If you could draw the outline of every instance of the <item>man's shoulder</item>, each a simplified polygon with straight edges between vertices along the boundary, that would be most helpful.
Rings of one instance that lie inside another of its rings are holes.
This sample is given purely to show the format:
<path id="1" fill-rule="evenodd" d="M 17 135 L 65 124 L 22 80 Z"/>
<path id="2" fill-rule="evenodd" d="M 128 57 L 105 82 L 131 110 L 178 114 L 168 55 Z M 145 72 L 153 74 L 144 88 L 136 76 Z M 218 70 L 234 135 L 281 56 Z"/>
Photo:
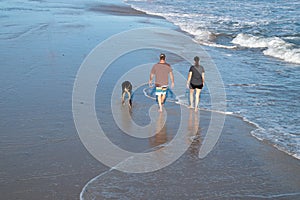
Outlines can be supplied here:
<path id="1" fill-rule="evenodd" d="M 154 67 L 166 67 L 171 68 L 171 65 L 168 63 L 157 63 L 152 66 Z"/>
<path id="2" fill-rule="evenodd" d="M 171 65 L 168 63 L 161 63 L 162 65 L 163 66 L 167 68 L 170 68 L 171 70 Z"/>
<path id="3" fill-rule="evenodd" d="M 152 66 L 154 67 L 158 67 L 162 64 L 160 63 L 156 63 Z"/>

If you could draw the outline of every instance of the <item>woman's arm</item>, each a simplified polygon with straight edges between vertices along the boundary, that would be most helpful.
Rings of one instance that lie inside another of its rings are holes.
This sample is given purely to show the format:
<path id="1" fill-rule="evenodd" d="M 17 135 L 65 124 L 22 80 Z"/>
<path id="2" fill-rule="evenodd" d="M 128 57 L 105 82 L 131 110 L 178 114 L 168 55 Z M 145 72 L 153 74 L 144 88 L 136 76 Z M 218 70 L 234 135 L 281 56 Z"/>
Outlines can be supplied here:
<path id="1" fill-rule="evenodd" d="M 187 84 L 186 82 L 187 88 L 189 88 L 190 81 L 192 76 L 192 72 L 190 71 L 188 75 Z"/>

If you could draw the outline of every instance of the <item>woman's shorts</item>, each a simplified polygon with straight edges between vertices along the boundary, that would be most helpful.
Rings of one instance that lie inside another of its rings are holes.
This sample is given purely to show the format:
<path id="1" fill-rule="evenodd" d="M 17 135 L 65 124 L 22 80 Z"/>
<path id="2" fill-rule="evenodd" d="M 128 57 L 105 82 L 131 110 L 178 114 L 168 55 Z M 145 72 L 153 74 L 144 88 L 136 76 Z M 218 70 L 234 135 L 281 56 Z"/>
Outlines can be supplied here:
<path id="1" fill-rule="evenodd" d="M 164 86 L 162 87 L 156 87 L 156 91 L 155 91 L 157 96 L 160 95 L 165 95 L 167 91 L 168 87 Z"/>
<path id="2" fill-rule="evenodd" d="M 203 88 L 203 84 L 199 85 L 195 85 L 191 83 L 190 82 L 190 87 L 188 88 L 193 89 L 197 89 L 195 88 L 199 89 L 202 89 Z"/>

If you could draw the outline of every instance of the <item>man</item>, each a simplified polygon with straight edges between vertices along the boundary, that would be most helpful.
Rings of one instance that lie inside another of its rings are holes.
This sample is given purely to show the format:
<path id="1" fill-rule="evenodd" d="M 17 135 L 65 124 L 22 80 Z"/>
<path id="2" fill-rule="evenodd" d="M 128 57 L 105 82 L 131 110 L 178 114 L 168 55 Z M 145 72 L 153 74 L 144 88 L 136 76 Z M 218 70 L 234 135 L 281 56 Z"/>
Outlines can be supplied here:
<path id="1" fill-rule="evenodd" d="M 166 57 L 165 54 L 160 54 L 160 59 L 159 63 L 155 64 L 152 69 L 150 74 L 149 85 L 151 88 L 152 86 L 152 81 L 155 75 L 155 80 L 156 94 L 159 106 L 159 112 L 162 112 L 162 106 L 164 102 L 166 97 L 166 93 L 168 88 L 168 84 L 169 76 L 170 75 L 171 82 L 172 82 L 171 86 L 173 89 L 174 85 L 174 78 L 171 66 L 165 61 Z"/>

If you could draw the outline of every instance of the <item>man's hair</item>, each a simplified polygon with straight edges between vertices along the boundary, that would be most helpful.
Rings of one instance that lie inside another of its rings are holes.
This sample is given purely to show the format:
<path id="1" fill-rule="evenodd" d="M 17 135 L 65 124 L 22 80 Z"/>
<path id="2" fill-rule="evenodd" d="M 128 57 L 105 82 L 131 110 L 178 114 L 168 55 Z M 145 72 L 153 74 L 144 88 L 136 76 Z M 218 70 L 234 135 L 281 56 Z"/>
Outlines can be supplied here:
<path id="1" fill-rule="evenodd" d="M 165 54 L 161 53 L 160 56 L 160 60 L 165 60 L 166 57 Z"/>

